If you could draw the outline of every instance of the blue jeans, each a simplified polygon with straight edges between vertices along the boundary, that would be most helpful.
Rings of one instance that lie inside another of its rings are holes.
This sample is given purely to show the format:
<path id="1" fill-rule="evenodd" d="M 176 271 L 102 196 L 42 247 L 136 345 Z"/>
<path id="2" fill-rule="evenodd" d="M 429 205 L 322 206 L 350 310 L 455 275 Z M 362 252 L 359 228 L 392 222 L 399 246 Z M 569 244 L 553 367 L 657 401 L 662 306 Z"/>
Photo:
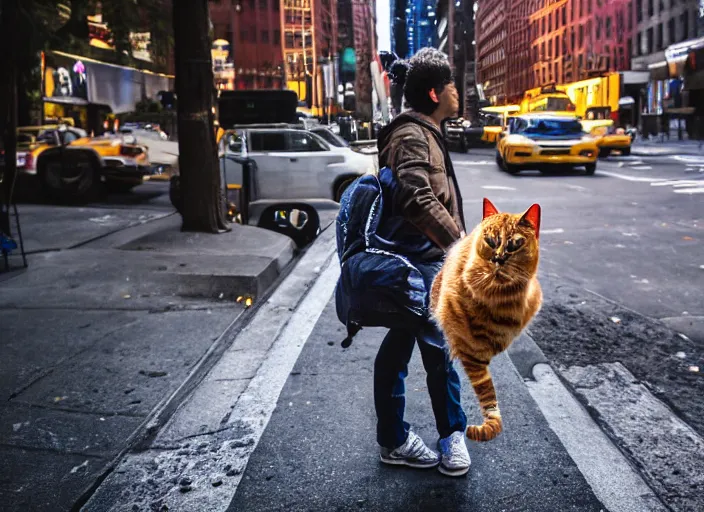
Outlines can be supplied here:
<path id="1" fill-rule="evenodd" d="M 434 321 L 429 318 L 425 325 L 418 331 L 391 329 L 383 340 L 375 361 L 374 372 L 374 396 L 377 419 L 377 444 L 392 450 L 406 442 L 410 426 L 404 419 L 405 399 L 405 379 L 408 374 L 408 364 L 411 358 L 414 346 L 417 340 L 427 377 L 426 381 L 440 438 L 444 438 L 456 431 L 465 431 L 467 420 L 460 402 L 460 379 L 451 362 L 446 340 Z M 414 264 L 423 275 L 427 290 L 431 289 L 432 281 L 441 267 L 441 263 Z"/>

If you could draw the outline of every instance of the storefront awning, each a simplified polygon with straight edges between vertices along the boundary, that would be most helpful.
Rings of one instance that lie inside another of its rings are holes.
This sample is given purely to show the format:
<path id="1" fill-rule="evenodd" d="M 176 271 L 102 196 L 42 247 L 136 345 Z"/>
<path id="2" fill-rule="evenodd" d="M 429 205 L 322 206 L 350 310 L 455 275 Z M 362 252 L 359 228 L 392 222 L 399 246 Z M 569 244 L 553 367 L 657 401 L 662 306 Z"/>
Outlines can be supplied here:
<path id="1" fill-rule="evenodd" d="M 690 52 L 704 47 L 704 37 L 701 38 L 689 40 L 669 46 L 665 51 L 666 61 L 668 65 L 669 76 L 672 78 L 677 78 L 681 77 L 685 74 L 685 70 Z"/>
<path id="2" fill-rule="evenodd" d="M 648 69 L 650 74 L 650 80 L 665 80 L 670 77 L 668 65 L 667 61 L 663 61 L 648 65 Z"/>

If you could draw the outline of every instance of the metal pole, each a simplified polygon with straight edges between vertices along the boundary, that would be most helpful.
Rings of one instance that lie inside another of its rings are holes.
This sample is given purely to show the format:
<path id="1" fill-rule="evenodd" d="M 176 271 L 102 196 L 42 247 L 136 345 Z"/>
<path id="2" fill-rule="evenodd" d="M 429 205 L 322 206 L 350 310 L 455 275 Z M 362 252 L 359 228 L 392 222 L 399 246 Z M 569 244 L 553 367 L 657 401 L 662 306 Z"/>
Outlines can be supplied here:
<path id="1" fill-rule="evenodd" d="M 447 30 L 448 38 L 448 57 L 450 66 L 452 69 L 454 62 L 454 15 L 455 5 L 454 0 L 448 0 L 448 26 Z"/>

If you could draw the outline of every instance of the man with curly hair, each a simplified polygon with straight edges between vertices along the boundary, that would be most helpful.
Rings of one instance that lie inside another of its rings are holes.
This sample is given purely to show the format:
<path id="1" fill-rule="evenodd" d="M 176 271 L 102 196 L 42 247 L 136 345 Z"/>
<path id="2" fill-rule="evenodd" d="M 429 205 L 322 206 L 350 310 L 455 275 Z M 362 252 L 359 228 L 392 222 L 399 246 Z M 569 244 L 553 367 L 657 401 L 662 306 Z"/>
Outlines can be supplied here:
<path id="1" fill-rule="evenodd" d="M 401 239 L 422 236 L 427 240 L 414 254 L 404 254 L 422 273 L 428 291 L 440 268 L 447 249 L 465 234 L 462 200 L 450 158 L 441 133 L 441 121 L 457 115 L 459 99 L 447 55 L 435 49 L 425 47 L 408 61 L 402 90 L 407 109 L 381 131 L 378 141 L 380 167 L 388 166 L 392 170 L 397 186 L 391 209 L 404 219 L 404 225 L 393 234 Z M 382 463 L 421 468 L 438 468 L 441 473 L 451 476 L 466 475 L 471 462 L 464 439 L 467 420 L 460 403 L 460 379 L 452 364 L 446 340 L 433 320 L 428 318 L 420 330 L 390 329 L 379 350 L 374 366 L 374 394 L 377 419 L 377 438 Z M 427 383 L 439 437 L 438 445 L 439 455 L 428 447 L 404 419 L 405 400 L 404 391 L 408 365 L 417 340 L 427 375 Z M 397 79 L 405 74 L 396 72 Z"/>

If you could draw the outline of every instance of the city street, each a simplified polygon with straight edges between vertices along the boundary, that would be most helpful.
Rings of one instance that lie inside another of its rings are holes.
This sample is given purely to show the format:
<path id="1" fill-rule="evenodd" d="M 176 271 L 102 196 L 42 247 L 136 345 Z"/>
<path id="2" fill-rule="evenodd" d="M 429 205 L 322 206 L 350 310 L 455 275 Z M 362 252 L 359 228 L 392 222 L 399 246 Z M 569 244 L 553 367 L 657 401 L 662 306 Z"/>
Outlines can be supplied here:
<path id="1" fill-rule="evenodd" d="M 633 512 L 701 512 L 704 505 L 704 1 L 352 0 L 139 0 L 90 1 L 0 0 L 0 483 L 0 512 L 326 512 L 330 511 Z M 402 348 L 384 328 L 357 325 L 392 325 L 378 315 L 402 319 L 407 341 L 425 330 L 381 304 L 387 294 L 418 313 L 430 277 L 418 260 L 436 259 L 479 225 L 464 274 L 446 266 L 436 312 L 449 336 L 455 322 L 465 321 L 472 346 L 456 365 L 461 391 L 440 350 L 437 333 L 413 351 L 405 381 L 384 398 L 382 379 L 404 374 L 404 366 L 385 371 Z M 415 436 L 408 436 L 382 413 L 402 401 Z M 498 211 L 515 214 L 516 234 L 500 215 L 482 222 L 487 198 Z M 466 412 L 470 466 L 454 429 L 463 429 L 459 406 Z M 521 300 L 523 276 L 528 271 L 531 281 Z M 537 307 L 536 267 L 543 303 Z M 419 264 L 425 287 L 409 264 Z M 442 457 L 435 460 L 418 438 Z"/>
<path id="2" fill-rule="evenodd" d="M 704 303 L 700 291 L 704 282 L 704 262 L 701 249 L 704 212 L 704 159 L 613 157 L 600 163 L 595 176 L 582 176 L 580 172 L 549 176 L 529 172 L 513 177 L 497 171 L 492 152 L 479 150 L 454 157 L 470 226 L 480 219 L 481 198 L 487 196 L 501 209 L 520 212 L 534 202 L 542 204 L 541 275 L 546 304 L 528 332 L 561 377 L 660 498 L 673 510 L 696 510 L 704 506 L 701 493 L 704 452 L 701 396 L 704 390 L 701 374 L 689 369 L 704 363 Z M 620 477 L 603 482 L 591 472 L 606 460 L 598 455 L 585 467 L 578 453 L 566 455 L 530 398 L 531 385 L 523 386 L 506 357 L 497 359 L 494 369 L 503 409 L 511 418 L 501 439 L 485 445 L 469 444 L 474 466 L 466 482 L 449 481 L 440 475 L 384 468 L 375 459 L 373 404 L 371 398 L 371 367 L 382 333 L 363 331 L 349 351 L 340 353 L 338 337 L 328 333 L 336 324 L 329 304 L 286 384 L 271 421 L 251 459 L 230 510 L 272 510 L 327 509 L 456 510 L 596 510 L 615 506 L 608 497 L 628 477 L 615 464 L 608 470 Z M 436 440 L 420 365 L 417 358 L 408 384 L 409 416 L 428 443 Z M 533 379 L 529 366 L 538 361 L 533 349 L 514 346 L 509 358 L 522 377 Z M 579 433 L 582 451 L 588 446 L 599 454 L 599 444 L 589 442 L 589 429 L 575 417 L 568 420 Z M 466 407 L 470 417 L 478 418 L 474 397 L 464 381 Z M 638 505 L 632 497 L 625 500 L 635 510 L 659 510 L 655 504 Z M 569 435 L 551 423 L 564 445 L 570 450 Z M 542 410 L 546 398 L 536 391 L 533 395 Z M 583 479 L 587 479 L 602 503 L 595 501 Z"/>
<path id="3" fill-rule="evenodd" d="M 699 291 L 704 283 L 704 261 L 701 254 L 704 178 L 704 161 L 695 157 L 613 157 L 601 162 L 594 177 L 577 172 L 546 176 L 529 172 L 512 177 L 497 170 L 491 151 L 479 150 L 453 157 L 464 196 L 468 224 L 479 222 L 481 198 L 487 196 L 501 209 L 518 212 L 537 201 L 542 207 L 540 274 L 545 296 L 544 307 L 525 335 L 492 364 L 506 429 L 498 440 L 485 444 L 468 443 L 473 465 L 467 478 L 449 479 L 437 473 L 385 467 L 378 462 L 372 395 L 372 367 L 383 329 L 364 329 L 346 351 L 339 346 L 344 330 L 336 318 L 331 297 L 337 273 L 332 230 L 325 231 L 184 404 L 150 443 L 126 455 L 84 506 L 84 510 L 383 510 L 471 509 L 543 511 L 584 510 L 700 510 L 704 452 L 701 396 L 704 386 L 699 370 L 704 362 L 704 305 Z M 407 385 L 409 421 L 432 447 L 436 439 L 421 363 L 415 353 Z M 463 404 L 471 421 L 479 420 L 475 397 L 463 375 Z M 317 275 L 307 293 L 293 300 L 290 288 L 312 274 Z M 266 307 L 296 303 L 276 316 Z"/>

